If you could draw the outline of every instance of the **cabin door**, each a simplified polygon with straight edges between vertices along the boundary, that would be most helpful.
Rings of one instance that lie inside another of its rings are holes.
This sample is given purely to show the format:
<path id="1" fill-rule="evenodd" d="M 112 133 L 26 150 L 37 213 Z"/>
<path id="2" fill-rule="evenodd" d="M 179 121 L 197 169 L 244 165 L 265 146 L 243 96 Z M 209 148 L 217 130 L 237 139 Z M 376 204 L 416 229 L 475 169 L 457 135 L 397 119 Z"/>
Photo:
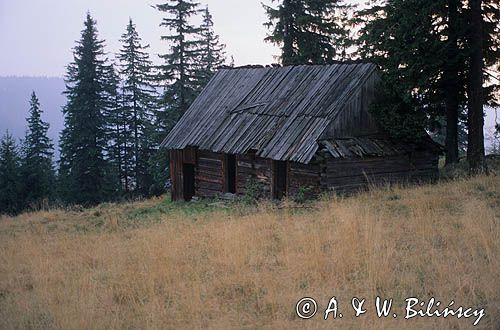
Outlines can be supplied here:
<path id="1" fill-rule="evenodd" d="M 185 201 L 190 201 L 195 194 L 195 169 L 193 164 L 183 163 L 183 197 Z"/>
<path id="2" fill-rule="evenodd" d="M 282 199 L 287 193 L 287 161 L 273 161 L 273 198 L 278 199 Z"/>

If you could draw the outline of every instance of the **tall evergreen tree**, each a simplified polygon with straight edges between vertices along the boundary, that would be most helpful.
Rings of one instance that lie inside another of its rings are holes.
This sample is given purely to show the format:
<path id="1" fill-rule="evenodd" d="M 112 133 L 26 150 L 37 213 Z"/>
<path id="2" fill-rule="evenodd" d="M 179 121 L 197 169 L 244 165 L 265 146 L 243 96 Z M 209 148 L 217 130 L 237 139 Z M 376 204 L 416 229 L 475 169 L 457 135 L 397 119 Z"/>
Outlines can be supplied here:
<path id="1" fill-rule="evenodd" d="M 108 141 L 106 132 L 107 126 L 105 114 L 108 100 L 107 89 L 108 70 L 103 49 L 103 41 L 98 39 L 97 34 L 96 23 L 88 12 L 80 39 L 74 49 L 74 61 L 68 65 L 65 79 L 66 85 L 66 94 L 68 101 L 63 110 L 65 126 L 61 134 L 61 154 L 59 172 L 62 187 L 63 199 L 68 202 L 88 205 L 95 204 L 109 198 L 108 173 L 109 169 L 105 156 Z"/>
<path id="2" fill-rule="evenodd" d="M 122 97 L 121 111 L 122 115 L 124 144 L 131 147 L 131 153 L 125 152 L 122 156 L 124 167 L 131 180 L 135 192 L 143 195 L 148 193 L 151 178 L 148 172 L 149 161 L 155 146 L 152 127 L 156 113 L 155 108 L 155 89 L 152 83 L 152 64 L 146 51 L 149 45 L 142 45 L 141 40 L 131 19 L 130 19 L 125 32 L 122 36 L 123 47 L 117 57 L 120 62 L 120 75 L 123 80 L 121 91 Z"/>
<path id="3" fill-rule="evenodd" d="M 30 103 L 29 116 L 27 120 L 28 127 L 23 147 L 23 152 L 21 164 L 23 199 L 26 206 L 36 204 L 45 199 L 53 198 L 55 179 L 55 175 L 52 162 L 53 150 L 53 145 L 47 135 L 49 124 L 41 120 L 41 116 L 42 112 L 39 101 L 35 93 L 36 92 L 32 92 Z"/>
<path id="4" fill-rule="evenodd" d="M 483 45 L 483 35 L 482 0 L 469 0 L 470 18 L 470 27 L 469 31 L 470 37 L 470 64 L 468 96 L 468 143 L 467 158 L 469 165 L 469 169 L 471 173 L 481 173 L 487 171 L 485 159 L 484 138 L 484 133 L 483 128 L 484 124 L 483 101 Z"/>
<path id="5" fill-rule="evenodd" d="M 277 8 L 264 5 L 269 21 L 264 24 L 271 32 L 265 40 L 281 47 L 281 54 L 280 58 L 283 65 L 310 64 L 322 64 L 329 63 L 336 59 L 343 59 L 345 55 L 345 38 L 349 36 L 341 22 L 340 11 L 347 7 L 338 0 L 281 0 Z"/>
<path id="6" fill-rule="evenodd" d="M 396 136 L 403 135 L 413 139 L 414 133 L 424 127 L 430 128 L 446 117 L 446 148 L 447 164 L 458 161 L 458 149 L 461 135 L 459 122 L 467 105 L 466 98 L 470 93 L 466 90 L 467 82 L 470 71 L 467 64 L 469 56 L 470 35 L 468 31 L 471 24 L 465 1 L 445 0 L 389 0 L 387 1 L 372 1 L 371 7 L 358 13 L 356 22 L 363 25 L 358 41 L 361 57 L 377 63 L 384 74 L 385 88 L 380 99 L 374 107 L 375 113 L 382 118 L 383 125 Z M 484 53 L 483 60 L 491 65 L 498 57 L 493 45 L 495 25 L 491 23 L 492 17 L 498 17 L 498 5 L 494 5 L 492 0 L 486 0 L 489 14 L 482 15 L 483 23 L 488 26 L 483 35 L 487 41 L 483 46 Z M 492 97 L 490 93 L 483 101 Z M 394 104 L 399 105 L 395 111 Z"/>
<path id="7" fill-rule="evenodd" d="M 448 62 L 444 63 L 442 85 L 445 98 L 445 102 L 446 132 L 445 136 L 446 156 L 446 164 L 450 164 L 458 162 L 459 158 L 459 123 L 460 105 L 464 103 L 460 96 L 463 96 L 463 90 L 460 86 L 460 75 L 462 71 L 464 57 L 459 55 L 461 54 L 458 44 L 459 40 L 459 0 L 447 0 L 447 11 L 445 15 L 447 21 L 446 28 L 446 41 L 445 54 Z"/>
<path id="8" fill-rule="evenodd" d="M 376 3 L 357 14 L 357 23 L 361 25 L 360 37 L 357 41 L 361 58 L 374 62 L 378 65 L 382 74 L 382 83 L 380 88 L 378 100 L 375 101 L 372 109 L 380 124 L 395 138 L 413 140 L 423 136 L 424 128 L 430 126 L 438 121 L 437 115 L 443 112 L 442 99 L 442 94 L 439 88 L 442 62 L 442 53 L 443 47 L 438 29 L 434 29 L 435 18 L 441 10 L 440 3 L 423 0 L 388 0 L 380 4 Z"/>
<path id="9" fill-rule="evenodd" d="M 188 108 L 196 95 L 197 62 L 199 58 L 200 52 L 201 42 L 198 38 L 201 29 L 192 25 L 189 21 L 192 16 L 196 15 L 200 12 L 199 3 L 189 0 L 169 0 L 165 3 L 156 5 L 156 8 L 165 15 L 160 26 L 167 28 L 170 33 L 166 35 L 161 36 L 161 40 L 167 40 L 170 44 L 170 52 L 159 56 L 165 60 L 165 64 L 161 68 L 161 78 L 168 82 L 163 97 L 163 101 L 167 115 L 164 121 L 165 129 L 168 131 Z"/>
<path id="10" fill-rule="evenodd" d="M 105 105 L 104 116 L 106 124 L 106 139 L 107 143 L 106 152 L 106 158 L 109 163 L 110 174 L 108 178 L 110 183 L 109 190 L 114 190 L 118 196 L 128 191 L 130 174 L 128 175 L 131 166 L 130 147 L 128 144 L 128 120 L 127 113 L 123 111 L 122 100 L 122 96 L 120 92 L 120 80 L 113 64 L 105 67 L 106 82 L 105 87 Z"/>
<path id="11" fill-rule="evenodd" d="M 19 155 L 15 141 L 10 133 L 7 131 L 0 141 L 0 214 L 16 214 L 22 206 L 20 202 L 20 192 L 21 188 L 20 183 L 20 162 Z"/>
<path id="12" fill-rule="evenodd" d="M 201 29 L 194 26 L 189 20 L 200 12 L 199 3 L 189 0 L 167 0 L 166 2 L 155 6 L 164 16 L 160 25 L 168 30 L 168 34 L 160 37 L 169 43 L 170 51 L 159 56 L 166 62 L 159 67 L 158 80 L 164 83 L 164 91 L 159 103 L 161 109 L 158 113 L 155 125 L 155 141 L 158 146 L 161 141 L 185 112 L 193 101 L 199 90 L 199 82 L 197 74 L 199 69 L 198 61 L 201 53 L 200 49 L 202 42 L 198 39 Z M 168 178 L 168 156 L 167 152 L 157 151 L 151 158 L 149 172 L 152 176 L 152 185 L 150 189 L 150 194 L 159 194 L 163 192 Z"/>
<path id="13" fill-rule="evenodd" d="M 198 86 L 198 91 L 204 88 L 217 69 L 222 66 L 223 66 L 226 60 L 224 51 L 225 45 L 220 42 L 219 37 L 214 31 L 214 25 L 212 17 L 207 6 L 203 12 L 203 21 L 200 27 L 200 39 L 201 43 L 200 50 L 197 74 Z"/>

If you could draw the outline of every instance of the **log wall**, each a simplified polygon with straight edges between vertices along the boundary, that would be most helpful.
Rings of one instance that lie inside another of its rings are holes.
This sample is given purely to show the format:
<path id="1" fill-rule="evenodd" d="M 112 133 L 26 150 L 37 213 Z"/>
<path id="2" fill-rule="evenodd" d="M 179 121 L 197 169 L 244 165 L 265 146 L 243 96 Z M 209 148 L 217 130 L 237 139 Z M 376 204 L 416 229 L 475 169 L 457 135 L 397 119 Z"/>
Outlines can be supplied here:
<path id="1" fill-rule="evenodd" d="M 258 194 L 258 197 L 265 198 L 271 198 L 272 166 L 272 160 L 260 158 L 250 154 L 246 155 L 237 155 L 236 162 L 237 166 L 236 173 L 236 188 L 237 194 L 243 194 L 250 193 L 249 189 L 257 190 Z"/>
<path id="2" fill-rule="evenodd" d="M 260 158 L 250 154 L 251 155 L 236 155 L 236 193 L 240 195 L 247 193 L 249 189 L 254 189 L 260 198 L 271 198 L 271 192 L 272 172 L 271 167 L 272 161 L 267 159 Z M 196 196 L 201 197 L 214 197 L 224 192 L 224 154 L 216 153 L 205 151 L 198 151 L 195 182 Z"/>
<path id="3" fill-rule="evenodd" d="M 321 191 L 321 186 L 320 182 L 321 174 L 321 163 L 313 161 L 309 164 L 305 164 L 293 162 L 289 162 L 288 185 L 288 197 L 294 197 L 302 194 L 307 199 L 312 198 L 318 195 Z"/>
<path id="4" fill-rule="evenodd" d="M 388 157 L 384 157 L 352 159 L 327 159 L 325 163 L 325 167 L 320 180 L 322 189 L 342 193 L 350 193 L 365 189 L 371 185 L 376 186 L 391 183 L 422 182 L 428 181 L 434 179 L 438 173 L 438 154 L 434 155 L 424 152 L 415 152 L 411 154 Z"/>
<path id="5" fill-rule="evenodd" d="M 214 197 L 223 192 L 224 183 L 223 166 L 223 156 L 222 154 L 199 150 L 197 156 L 197 162 L 195 170 L 195 186 L 196 196 L 203 197 Z"/>
<path id="6" fill-rule="evenodd" d="M 389 183 L 410 182 L 422 182 L 431 180 L 438 175 L 438 155 L 430 152 L 414 152 L 410 154 L 387 157 L 381 157 L 346 159 L 324 158 L 320 161 L 314 160 L 309 164 L 304 164 L 293 162 L 288 162 L 287 195 L 293 197 L 303 193 L 305 198 L 310 198 L 316 196 L 323 191 L 334 191 L 340 193 L 350 193 L 365 189 L 369 186 Z M 199 150 L 195 152 L 184 150 L 171 150 L 170 155 L 170 162 L 172 185 L 172 199 L 177 200 L 183 200 L 182 181 L 182 162 L 195 163 L 195 189 L 197 197 L 214 197 L 224 192 L 224 154 Z M 255 155 L 236 155 L 236 193 L 240 195 L 249 193 L 249 189 L 253 189 L 257 196 L 263 198 L 271 198 L 273 177 L 272 160 L 255 157 Z"/>

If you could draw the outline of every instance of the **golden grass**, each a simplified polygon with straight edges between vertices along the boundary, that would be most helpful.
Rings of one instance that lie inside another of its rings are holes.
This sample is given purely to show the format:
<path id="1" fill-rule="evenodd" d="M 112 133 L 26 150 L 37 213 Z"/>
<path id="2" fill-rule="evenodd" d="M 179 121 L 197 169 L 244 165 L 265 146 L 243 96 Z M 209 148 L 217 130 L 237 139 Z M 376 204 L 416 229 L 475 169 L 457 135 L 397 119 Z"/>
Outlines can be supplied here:
<path id="1" fill-rule="evenodd" d="M 333 328 L 396 329 L 406 328 L 471 329 L 474 318 L 418 318 L 404 320 L 404 298 L 413 296 L 426 300 L 434 296 L 445 305 L 454 299 L 457 305 L 486 308 L 486 315 L 476 328 L 496 328 L 500 323 L 500 180 L 494 175 L 471 179 L 411 188 L 384 188 L 346 199 L 326 198 L 311 205 L 312 209 L 277 208 L 271 204 L 262 204 L 255 209 L 235 210 L 205 210 L 189 213 L 186 205 L 177 206 L 167 203 L 170 211 L 155 208 L 164 201 L 157 199 L 123 205 L 106 205 L 82 212 L 57 210 L 33 213 L 0 220 L 0 329 L 329 329 Z M 303 296 L 313 296 L 319 303 L 318 315 L 309 320 L 301 320 L 295 314 L 295 303 Z M 393 299 L 398 318 L 377 319 L 373 301 L 378 296 Z M 331 296 L 337 296 L 344 318 L 323 320 L 322 314 Z M 365 315 L 356 319 L 349 302 L 353 296 L 367 299 Z M 130 220 L 130 213 L 137 215 L 136 220 Z"/>

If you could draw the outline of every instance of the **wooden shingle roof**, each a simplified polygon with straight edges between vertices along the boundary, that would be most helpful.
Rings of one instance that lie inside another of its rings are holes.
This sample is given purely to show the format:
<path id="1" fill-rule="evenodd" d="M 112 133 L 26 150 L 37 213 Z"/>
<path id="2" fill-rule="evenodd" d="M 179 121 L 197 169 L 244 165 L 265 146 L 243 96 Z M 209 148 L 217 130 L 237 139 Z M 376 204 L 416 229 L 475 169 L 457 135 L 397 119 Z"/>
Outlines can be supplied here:
<path id="1" fill-rule="evenodd" d="M 255 149 L 257 156 L 277 160 L 286 160 L 307 163 L 311 160 L 318 148 L 318 141 L 324 131 L 343 109 L 348 100 L 360 89 L 375 69 L 374 64 L 333 64 L 313 66 L 292 66 L 273 68 L 248 68 L 220 70 L 213 78 L 161 144 L 161 146 L 170 149 L 183 149 L 189 146 L 211 151 L 235 154 L 242 154 Z"/>

